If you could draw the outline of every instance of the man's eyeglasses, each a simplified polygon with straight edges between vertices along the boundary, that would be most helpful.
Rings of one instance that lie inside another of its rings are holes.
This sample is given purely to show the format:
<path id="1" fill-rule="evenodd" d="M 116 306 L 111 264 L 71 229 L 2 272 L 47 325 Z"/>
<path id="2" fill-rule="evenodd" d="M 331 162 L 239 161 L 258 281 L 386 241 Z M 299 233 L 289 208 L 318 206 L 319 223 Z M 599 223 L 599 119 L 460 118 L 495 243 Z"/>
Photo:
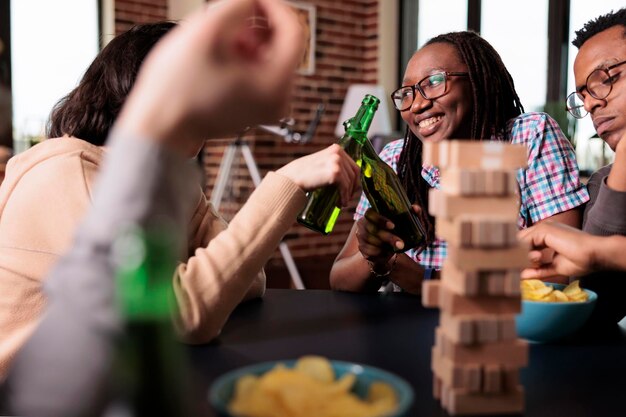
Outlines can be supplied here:
<path id="1" fill-rule="evenodd" d="M 392 100 L 397 110 L 404 111 L 410 108 L 414 101 L 417 90 L 424 99 L 432 100 L 440 97 L 447 93 L 447 79 L 451 76 L 468 76 L 468 72 L 451 72 L 444 71 L 431 74 L 414 85 L 401 87 L 393 92 L 391 95 Z"/>
<path id="2" fill-rule="evenodd" d="M 612 65 L 605 68 L 598 68 L 591 72 L 587 78 L 585 85 L 578 90 L 569 94 L 566 100 L 566 108 L 569 113 L 576 118 L 580 119 L 585 117 L 588 113 L 584 106 L 584 98 L 581 93 L 586 89 L 590 96 L 599 100 L 605 99 L 611 93 L 614 82 L 617 80 L 618 76 L 616 75 L 611 76 L 610 71 L 611 70 L 626 63 L 626 60 Z"/>

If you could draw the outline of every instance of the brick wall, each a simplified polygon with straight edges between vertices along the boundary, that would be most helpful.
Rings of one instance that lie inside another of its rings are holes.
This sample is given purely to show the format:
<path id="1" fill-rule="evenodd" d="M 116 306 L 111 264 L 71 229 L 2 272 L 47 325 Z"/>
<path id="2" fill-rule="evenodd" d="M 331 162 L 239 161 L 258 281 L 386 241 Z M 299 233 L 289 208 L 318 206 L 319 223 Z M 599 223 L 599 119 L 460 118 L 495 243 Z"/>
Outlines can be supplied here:
<path id="1" fill-rule="evenodd" d="M 316 5 L 316 46 L 315 53 L 316 67 L 313 75 L 299 75 L 296 81 L 290 116 L 296 119 L 296 131 L 304 131 L 315 114 L 318 103 L 324 102 L 326 110 L 312 142 L 304 145 L 285 143 L 280 137 L 257 131 L 249 131 L 244 137 L 251 147 L 262 176 L 296 158 L 318 150 L 336 141 L 334 130 L 348 86 L 354 83 L 377 83 L 378 31 L 378 0 L 309 0 L 304 3 Z M 334 256 L 341 248 L 352 225 L 352 216 L 358 197 L 342 214 L 330 236 L 322 236 L 294 223 L 286 238 L 294 258 Z M 133 23 L 164 19 L 167 14 L 166 0 L 115 0 L 116 30 L 124 30 Z M 229 220 L 246 200 L 252 190 L 252 184 L 240 152 L 232 170 L 230 180 L 220 206 L 220 212 Z M 206 193 L 210 198 L 225 147 L 232 139 L 208 142 L 201 156 L 206 175 L 205 182 Z M 278 250 L 274 256 L 275 261 L 281 257 Z"/>
<path id="2" fill-rule="evenodd" d="M 277 168 L 295 158 L 321 149 L 335 142 L 334 130 L 348 86 L 354 83 L 377 83 L 377 41 L 378 1 L 366 0 L 339 1 L 333 0 L 312 0 L 307 3 L 316 5 L 316 27 L 315 74 L 308 76 L 297 76 L 290 116 L 297 120 L 296 131 L 304 131 L 315 114 L 318 102 L 325 102 L 325 112 L 311 143 L 303 145 L 285 143 L 280 137 L 260 132 L 250 132 L 244 136 L 250 145 L 262 175 L 269 171 Z M 293 256 L 297 258 L 317 256 L 336 255 L 344 244 L 352 224 L 352 214 L 359 199 L 355 199 L 352 206 L 343 211 L 331 235 L 323 236 L 296 224 L 291 229 L 286 237 Z M 234 166 L 230 187 L 224 196 L 219 211 L 227 218 L 232 217 L 251 192 L 251 185 L 243 158 L 239 157 L 238 163 Z M 226 142 L 213 142 L 206 145 L 203 157 L 207 180 L 206 192 L 210 197 Z M 273 258 L 281 257 L 278 251 Z"/>
<path id="3" fill-rule="evenodd" d="M 115 16 L 115 33 L 118 34 L 125 31 L 135 24 L 142 23 L 149 23 L 163 20 L 167 20 L 168 0 L 115 0 L 115 6 L 114 10 Z"/>

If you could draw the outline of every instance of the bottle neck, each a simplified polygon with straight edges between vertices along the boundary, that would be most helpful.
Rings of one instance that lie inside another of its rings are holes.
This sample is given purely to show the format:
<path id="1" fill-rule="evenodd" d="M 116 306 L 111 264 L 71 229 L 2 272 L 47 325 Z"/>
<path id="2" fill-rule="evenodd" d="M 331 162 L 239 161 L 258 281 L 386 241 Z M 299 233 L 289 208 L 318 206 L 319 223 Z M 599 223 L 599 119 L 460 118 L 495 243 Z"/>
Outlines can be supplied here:
<path id="1" fill-rule="evenodd" d="M 377 104 L 371 104 L 367 105 L 361 105 L 356 115 L 352 118 L 343 123 L 347 135 L 358 141 L 362 145 L 367 141 L 367 133 L 377 110 Z"/>

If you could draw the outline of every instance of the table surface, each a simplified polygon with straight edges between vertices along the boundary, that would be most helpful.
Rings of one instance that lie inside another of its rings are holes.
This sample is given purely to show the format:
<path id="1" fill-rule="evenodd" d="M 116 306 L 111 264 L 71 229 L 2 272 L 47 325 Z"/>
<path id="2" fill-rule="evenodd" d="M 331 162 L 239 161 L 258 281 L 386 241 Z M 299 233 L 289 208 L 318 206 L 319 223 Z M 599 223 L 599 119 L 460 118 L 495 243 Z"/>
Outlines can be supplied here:
<path id="1" fill-rule="evenodd" d="M 244 366 L 264 361 L 294 359 L 307 354 L 323 355 L 331 359 L 350 361 L 375 366 L 394 373 L 406 379 L 414 388 L 415 398 L 409 416 L 447 416 L 432 395 L 431 348 L 434 342 L 434 330 L 438 323 L 439 310 L 422 308 L 419 297 L 399 293 L 389 294 L 357 294 L 319 290 L 268 290 L 264 298 L 245 303 L 236 309 L 216 341 L 208 345 L 191 347 L 191 356 L 198 389 L 207 397 L 210 384 L 223 373 Z M 592 337 L 573 339 L 561 344 L 530 344 L 529 366 L 521 370 L 521 381 L 525 388 L 526 416 L 611 416 L 624 415 L 626 407 L 626 332 L 617 325 L 613 331 Z M 211 414 L 209 406 L 202 414 Z"/>

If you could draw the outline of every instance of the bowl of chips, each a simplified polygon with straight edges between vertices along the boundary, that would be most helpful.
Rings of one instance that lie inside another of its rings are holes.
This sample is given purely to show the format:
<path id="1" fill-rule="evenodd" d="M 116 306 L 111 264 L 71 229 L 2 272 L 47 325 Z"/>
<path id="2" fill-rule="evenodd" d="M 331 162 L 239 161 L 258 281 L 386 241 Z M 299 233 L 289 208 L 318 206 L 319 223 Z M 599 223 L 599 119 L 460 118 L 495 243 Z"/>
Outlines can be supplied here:
<path id="1" fill-rule="evenodd" d="M 521 284 L 522 300 L 522 311 L 516 318 L 516 325 L 518 336 L 532 342 L 544 343 L 556 341 L 572 334 L 581 328 L 589 318 L 595 306 L 598 294 L 589 290 L 580 288 L 577 280 L 568 285 L 545 282 L 538 280 L 522 280 Z"/>
<path id="2" fill-rule="evenodd" d="M 272 417 L 276 416 L 295 417 L 305 416 L 318 417 L 336 416 L 349 417 L 398 417 L 406 415 L 413 400 L 413 391 L 409 384 L 401 378 L 391 373 L 375 367 L 348 362 L 329 360 L 320 356 L 304 356 L 296 360 L 289 360 L 260 363 L 231 371 L 221 376 L 212 384 L 209 395 L 210 403 L 221 416 L 238 417 Z"/>

